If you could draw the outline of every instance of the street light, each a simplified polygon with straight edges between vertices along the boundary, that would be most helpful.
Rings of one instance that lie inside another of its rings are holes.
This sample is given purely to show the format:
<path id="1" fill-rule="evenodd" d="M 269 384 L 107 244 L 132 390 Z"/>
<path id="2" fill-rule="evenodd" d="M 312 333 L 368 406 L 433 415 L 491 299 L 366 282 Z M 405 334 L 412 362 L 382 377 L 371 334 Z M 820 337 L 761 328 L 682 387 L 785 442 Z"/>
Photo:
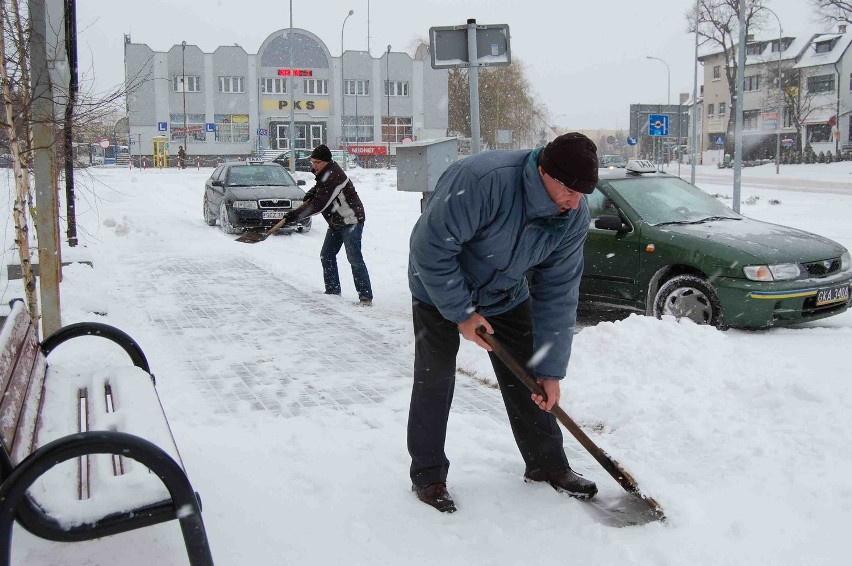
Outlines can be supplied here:
<path id="1" fill-rule="evenodd" d="M 346 84 L 343 68 L 344 60 L 344 48 L 343 44 L 345 24 L 349 17 L 354 14 L 354 10 L 350 9 L 347 15 L 344 19 L 341 29 L 341 61 L 340 65 L 341 69 L 341 106 L 340 111 L 341 115 L 340 119 L 341 129 L 341 140 L 345 150 L 347 147 L 347 139 L 345 134 L 344 119 Z"/>
<path id="2" fill-rule="evenodd" d="M 186 41 L 182 41 L 182 75 L 181 79 L 183 99 L 183 116 L 184 138 L 184 152 L 188 152 L 188 136 L 187 123 L 186 100 L 186 91 L 187 85 L 186 85 L 185 62 L 185 55 Z"/>
<path id="3" fill-rule="evenodd" d="M 670 103 L 670 69 L 668 64 L 663 59 L 651 56 L 646 56 L 646 59 L 656 60 L 661 62 L 665 65 L 667 73 L 667 106 L 666 113 L 668 114 Z M 680 119 L 679 115 L 677 119 Z"/>
<path id="4" fill-rule="evenodd" d="M 779 27 L 778 48 L 778 78 L 779 100 L 778 109 L 776 119 L 776 150 L 775 154 L 776 174 L 780 174 L 780 158 L 781 136 L 781 124 L 783 113 L 783 102 L 782 69 L 783 33 L 780 19 L 773 10 L 765 6 L 762 7 L 771 13 L 776 19 Z"/>
<path id="5" fill-rule="evenodd" d="M 387 154 L 387 167 L 390 168 L 390 159 L 391 131 L 396 131 L 391 129 L 390 112 L 390 93 L 389 58 L 392 45 L 387 45 L 386 64 L 386 75 L 387 121 L 387 133 L 388 131 L 387 140 L 388 145 Z"/>

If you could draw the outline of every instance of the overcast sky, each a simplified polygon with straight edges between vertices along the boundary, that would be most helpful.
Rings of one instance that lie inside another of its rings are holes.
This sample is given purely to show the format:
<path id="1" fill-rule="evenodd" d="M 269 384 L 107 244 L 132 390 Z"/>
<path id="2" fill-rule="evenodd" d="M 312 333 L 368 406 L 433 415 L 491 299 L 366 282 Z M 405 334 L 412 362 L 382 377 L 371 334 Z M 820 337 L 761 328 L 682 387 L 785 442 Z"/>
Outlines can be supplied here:
<path id="1" fill-rule="evenodd" d="M 509 24 L 512 56 L 527 65 L 527 75 L 538 100 L 556 125 L 574 129 L 627 128 L 630 103 L 666 103 L 666 66 L 645 56 L 659 57 L 669 65 L 671 76 L 671 102 L 675 103 L 679 92 L 693 92 L 694 37 L 687 33 L 686 11 L 695 8 L 694 0 L 599 0 L 595 2 L 484 0 L 293 0 L 293 26 L 308 30 L 323 39 L 333 56 L 339 56 L 341 48 L 341 27 L 349 9 L 356 11 L 346 22 L 344 40 L 346 50 L 368 48 L 368 5 L 371 54 L 379 57 L 389 43 L 394 51 L 408 51 L 417 37 L 427 38 L 430 26 L 462 25 L 471 17 L 481 24 Z M 91 81 L 99 92 L 123 82 L 123 34 L 130 34 L 133 42 L 147 44 L 156 51 L 165 51 L 184 40 L 209 53 L 221 45 L 240 44 L 248 53 L 255 53 L 268 34 L 290 26 L 289 2 L 278 0 L 149 0 L 133 3 L 103 0 L 77 3 L 81 81 Z M 778 15 L 785 33 L 808 35 L 828 28 L 818 20 L 807 0 L 775 0 L 768 4 Z M 772 17 L 762 37 L 777 37 L 777 25 Z"/>

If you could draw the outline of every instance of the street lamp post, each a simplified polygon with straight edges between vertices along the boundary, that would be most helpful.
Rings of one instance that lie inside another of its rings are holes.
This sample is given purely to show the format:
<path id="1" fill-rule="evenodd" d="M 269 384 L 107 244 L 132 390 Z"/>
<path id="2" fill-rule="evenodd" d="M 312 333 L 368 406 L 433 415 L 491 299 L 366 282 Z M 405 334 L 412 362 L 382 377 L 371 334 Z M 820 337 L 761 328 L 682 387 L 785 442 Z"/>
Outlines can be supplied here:
<path id="1" fill-rule="evenodd" d="M 348 18 L 354 14 L 354 10 L 350 9 L 347 15 L 344 19 L 341 29 L 341 60 L 340 64 L 341 72 L 341 105 L 340 110 L 341 144 L 348 155 L 347 144 L 347 139 L 345 133 L 344 118 L 346 87 L 346 82 L 343 69 L 344 61 L 344 46 L 343 42 L 345 25 Z"/>
<path id="2" fill-rule="evenodd" d="M 391 142 L 391 132 L 396 130 L 391 128 L 390 113 L 390 88 L 389 65 L 389 58 L 391 50 L 391 45 L 387 45 L 386 64 L 386 87 L 387 109 L 387 167 L 390 168 L 390 156 L 391 152 L 390 148 Z"/>
<path id="3" fill-rule="evenodd" d="M 287 86 L 289 94 L 289 133 L 288 138 L 289 154 L 290 158 L 289 163 L 289 170 L 291 174 L 295 174 L 296 157 L 295 138 L 295 121 L 293 69 L 294 65 L 293 58 L 295 44 L 293 33 L 293 11 L 292 0 L 289 1 L 289 32 L 287 38 L 288 42 L 289 62 L 289 73 Z"/>
<path id="4" fill-rule="evenodd" d="M 780 19 L 773 10 L 765 6 L 763 8 L 772 14 L 777 20 L 779 30 L 778 43 L 778 80 L 779 98 L 778 109 L 776 119 L 776 150 L 775 154 L 776 174 L 780 174 L 780 159 L 781 137 L 781 129 L 783 113 L 783 100 L 784 102 L 782 79 L 782 62 L 783 40 L 783 33 Z"/>
<path id="5" fill-rule="evenodd" d="M 661 62 L 665 65 L 667 73 L 667 107 L 666 112 L 668 115 L 670 104 L 670 69 L 668 64 L 663 59 L 651 56 L 646 56 L 646 59 L 656 60 Z"/>
<path id="6" fill-rule="evenodd" d="M 187 87 L 186 83 L 185 64 L 185 55 L 186 41 L 182 41 L 182 75 L 181 79 L 183 102 L 183 117 L 184 139 L 184 151 L 188 153 L 188 136 L 187 123 L 186 100 L 186 91 Z"/>

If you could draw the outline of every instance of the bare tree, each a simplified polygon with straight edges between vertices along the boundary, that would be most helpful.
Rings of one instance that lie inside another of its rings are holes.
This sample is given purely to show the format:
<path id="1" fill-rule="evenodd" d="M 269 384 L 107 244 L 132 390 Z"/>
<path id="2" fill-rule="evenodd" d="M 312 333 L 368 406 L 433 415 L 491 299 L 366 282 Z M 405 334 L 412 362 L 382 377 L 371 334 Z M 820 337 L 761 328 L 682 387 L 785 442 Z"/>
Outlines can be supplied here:
<path id="1" fill-rule="evenodd" d="M 38 303 L 30 249 L 28 211 L 31 217 L 35 216 L 29 167 L 32 157 L 32 125 L 30 79 L 27 49 L 27 37 L 24 32 L 29 26 L 22 21 L 21 9 L 18 0 L 3 0 L 0 6 L 0 73 L 4 111 L 1 126 L 7 140 L 15 178 L 16 192 L 13 207 L 13 217 L 15 228 L 15 242 L 19 252 L 27 307 L 35 325 L 38 320 Z"/>
<path id="2" fill-rule="evenodd" d="M 737 54 L 739 34 L 740 0 L 698 0 L 698 10 L 691 8 L 686 14 L 689 32 L 698 34 L 700 44 L 718 49 L 724 54 L 724 71 L 729 92 L 730 104 L 726 140 L 726 153 L 734 154 L 734 139 L 736 112 L 738 102 L 736 94 Z M 757 27 L 764 19 L 760 11 L 767 2 L 763 0 L 749 0 L 746 4 L 746 11 L 744 15 L 744 25 L 747 36 L 752 26 Z"/>
<path id="3" fill-rule="evenodd" d="M 815 9 L 817 13 L 821 14 L 824 20 L 829 22 L 848 23 L 852 23 L 852 2 L 845 0 L 810 0 L 810 2 Z"/>
<path id="4" fill-rule="evenodd" d="M 538 106 L 530 92 L 530 87 L 523 64 L 515 59 L 509 66 L 484 67 L 479 69 L 480 118 L 480 132 L 486 147 L 493 148 L 497 147 L 497 130 L 513 130 L 513 147 L 519 147 L 533 138 L 534 134 Z M 449 106 L 448 110 L 449 130 L 457 132 L 465 136 L 470 136 L 470 108 L 468 71 L 464 69 L 450 69 L 448 84 Z"/>
<path id="5" fill-rule="evenodd" d="M 37 322 L 38 306 L 30 240 L 34 235 L 29 228 L 37 214 L 33 193 L 33 181 L 30 169 L 34 154 L 33 135 L 34 118 L 32 113 L 34 99 L 29 51 L 31 26 L 24 0 L 0 0 L 0 96 L 2 96 L 3 108 L 0 112 L 0 144 L 6 145 L 12 158 L 16 189 L 16 195 L 13 206 L 13 216 L 15 227 L 15 241 L 21 264 L 27 306 L 32 319 Z M 128 83 L 99 94 L 84 92 L 77 96 L 71 113 L 72 129 L 77 130 L 88 124 L 97 123 L 119 109 L 120 102 L 128 92 L 135 90 L 146 77 L 134 77 Z M 72 158 L 63 149 L 63 120 L 52 118 L 49 124 L 55 133 L 51 145 L 55 158 L 54 175 L 62 170 L 61 161 Z M 51 102 L 54 107 L 61 106 L 71 99 L 68 85 L 51 84 L 53 98 Z M 54 187 L 58 178 L 53 178 Z"/>
<path id="6" fill-rule="evenodd" d="M 807 81 L 807 76 L 802 69 L 794 69 L 792 60 L 782 63 L 781 74 L 781 89 L 777 88 L 778 76 L 779 75 L 777 66 L 767 66 L 764 72 L 763 80 L 768 84 L 776 85 L 776 87 L 768 89 L 764 101 L 764 107 L 775 107 L 780 109 L 778 120 L 783 119 L 784 114 L 783 109 L 789 114 L 791 124 L 795 127 L 797 147 L 801 150 L 805 146 L 802 132 L 806 121 L 814 112 L 823 110 L 827 108 L 833 108 L 832 104 L 819 103 L 820 93 L 814 93 L 810 91 L 803 92 L 802 83 Z"/>

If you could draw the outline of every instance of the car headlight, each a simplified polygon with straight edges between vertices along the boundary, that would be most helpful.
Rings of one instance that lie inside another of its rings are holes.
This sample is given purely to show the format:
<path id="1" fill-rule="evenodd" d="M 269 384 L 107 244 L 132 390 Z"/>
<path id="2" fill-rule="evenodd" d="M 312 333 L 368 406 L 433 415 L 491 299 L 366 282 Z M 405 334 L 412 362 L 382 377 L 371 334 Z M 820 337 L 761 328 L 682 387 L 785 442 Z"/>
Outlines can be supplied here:
<path id="1" fill-rule="evenodd" d="M 775 281 L 792 280 L 800 277 L 802 270 L 800 264 L 790 263 L 785 264 L 750 266 L 743 267 L 744 274 L 747 278 L 754 281 Z"/>
<path id="2" fill-rule="evenodd" d="M 301 205 L 302 207 L 303 201 L 301 200 L 291 200 L 291 207 L 294 209 L 299 208 Z"/>
<path id="3" fill-rule="evenodd" d="M 852 267 L 852 256 L 850 256 L 850 252 L 846 250 L 841 256 L 841 271 L 844 271 Z"/>
<path id="4" fill-rule="evenodd" d="M 231 206 L 236 209 L 257 209 L 258 207 L 257 201 L 234 201 Z"/>

